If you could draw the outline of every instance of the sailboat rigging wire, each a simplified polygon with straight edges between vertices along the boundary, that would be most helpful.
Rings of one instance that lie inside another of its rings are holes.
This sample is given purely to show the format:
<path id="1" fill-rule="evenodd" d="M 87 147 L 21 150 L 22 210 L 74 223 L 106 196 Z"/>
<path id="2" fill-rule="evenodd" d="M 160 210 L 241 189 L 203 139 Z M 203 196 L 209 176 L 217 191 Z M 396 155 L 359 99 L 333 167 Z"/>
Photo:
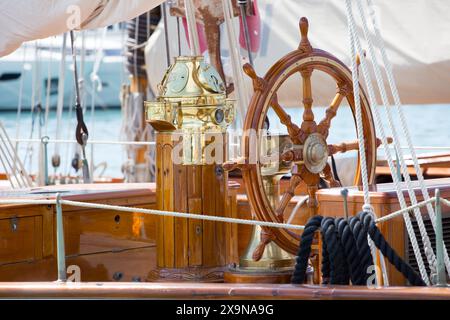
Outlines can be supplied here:
<path id="1" fill-rule="evenodd" d="M 16 180 L 20 187 L 31 187 L 32 183 L 31 179 L 27 173 L 22 162 L 18 156 L 17 151 L 14 147 L 2 122 L 0 122 L 0 138 L 2 142 L 0 145 L 1 150 L 0 157 L 2 157 L 2 162 L 4 166 L 7 175 L 9 171 L 6 165 L 8 162 L 9 169 L 11 169 L 11 175 L 8 176 Z M 15 164 L 12 166 L 9 165 L 10 161 L 7 159 L 12 159 L 10 160 Z M 11 185 L 13 180 L 10 180 Z"/>
<path id="2" fill-rule="evenodd" d="M 244 35 L 246 47 L 247 52 L 250 65 L 254 66 L 252 54 L 251 49 L 251 45 L 250 36 L 247 18 L 247 10 L 248 0 L 238 0 L 237 2 L 239 6 L 240 10 L 240 13 L 242 21 L 244 31 Z"/>
<path id="3" fill-rule="evenodd" d="M 104 56 L 103 45 L 107 32 L 107 26 L 102 31 L 99 47 L 96 48 L 97 53 L 95 58 L 93 70 L 90 76 L 91 84 L 92 89 L 91 90 L 90 123 L 91 135 L 95 134 L 95 107 L 96 101 L 97 91 L 102 91 L 102 82 L 98 74 L 99 69 Z M 90 167 L 94 169 L 94 149 L 93 144 L 91 144 L 90 155 Z M 97 32 L 96 34 L 96 41 L 97 39 Z"/>
<path id="4" fill-rule="evenodd" d="M 25 74 L 26 56 L 28 46 L 27 45 L 23 45 L 23 49 L 22 66 L 21 70 L 19 87 L 18 100 L 18 106 L 16 118 L 16 131 L 15 136 L 17 140 L 15 144 L 16 156 L 18 152 L 19 141 L 18 141 L 20 133 L 21 123 L 22 106 L 23 98 L 23 91 Z M 16 165 L 16 160 L 18 159 L 14 159 L 15 167 Z"/>
<path id="5" fill-rule="evenodd" d="M 153 141 L 125 141 L 103 140 L 90 140 L 86 143 L 89 144 L 102 144 L 123 145 L 147 145 L 154 146 L 156 143 Z M 49 139 L 48 138 L 47 143 L 52 143 L 56 144 L 60 143 L 63 144 L 70 143 L 74 143 L 78 142 L 76 140 L 66 139 L 59 139 L 57 140 L 53 139 Z M 26 142 L 41 143 L 41 139 L 21 139 L 17 140 L 15 139 L 11 139 L 11 141 L 18 142 Z"/>
<path id="6" fill-rule="evenodd" d="M 351 4 L 350 0 L 346 0 L 346 4 L 347 18 L 349 34 L 351 54 L 351 63 L 352 81 L 355 110 L 355 114 L 357 130 L 359 155 L 360 159 L 360 163 L 361 179 L 363 187 L 364 200 L 363 211 L 367 211 L 375 215 L 374 211 L 370 204 L 369 186 L 368 181 L 367 165 L 365 149 L 364 133 L 360 97 L 359 76 L 357 62 L 357 49 L 355 46 L 355 37 L 358 41 L 354 28 L 352 11 L 351 10 Z M 374 265 L 377 260 L 376 249 L 372 240 L 370 237 L 366 237 L 373 257 Z M 377 275 L 376 278 L 378 284 L 378 269 L 375 269 Z M 383 274 L 386 274 L 385 268 L 383 264 Z M 360 54 L 361 59 L 365 58 Z"/>
<path id="7" fill-rule="evenodd" d="M 287 228 L 300 230 L 304 230 L 305 226 L 303 225 L 292 225 L 284 223 L 278 223 L 255 220 L 240 219 L 234 218 L 230 218 L 205 214 L 199 215 L 200 214 L 185 213 L 173 211 L 150 209 L 146 209 L 126 206 L 108 205 L 98 203 L 73 201 L 61 199 L 59 203 L 77 207 L 81 207 L 119 211 L 134 213 L 140 213 L 164 216 L 170 216 L 184 218 L 192 218 L 201 220 L 225 222 L 241 224 L 257 225 L 278 228 Z M 51 205 L 57 202 L 55 199 L 23 199 L 19 198 L 1 199 L 0 197 L 0 204 L 46 204 Z M 405 213 L 413 209 L 415 207 L 411 206 L 392 213 L 381 218 L 376 219 L 375 223 L 385 222 Z M 420 202 L 415 206 L 422 207 L 437 200 L 434 196 L 427 201 Z M 441 197 L 440 200 L 446 206 L 450 207 L 450 201 L 447 200 Z"/>
<path id="8" fill-rule="evenodd" d="M 236 94 L 238 102 L 238 108 L 239 116 L 237 119 L 237 127 L 243 126 L 243 121 L 245 117 L 247 107 L 249 103 L 249 97 L 248 92 L 246 89 L 245 82 L 243 78 L 242 65 L 242 61 L 239 50 L 238 51 L 236 30 L 235 29 L 232 21 L 233 13 L 229 0 L 222 0 L 222 4 L 224 13 L 225 25 L 227 31 L 227 35 L 230 53 L 231 63 L 235 85 Z"/>
<path id="9" fill-rule="evenodd" d="M 50 108 L 50 104 L 51 82 L 52 84 L 51 68 L 53 61 L 53 53 L 54 37 L 52 37 L 49 53 L 47 71 L 46 93 L 45 111 L 44 124 L 44 136 L 46 136 L 48 132 L 48 120 Z"/>
<path id="10" fill-rule="evenodd" d="M 424 178 L 418 162 L 417 156 L 415 152 L 405 117 L 399 95 L 395 80 L 393 75 L 392 66 L 387 56 L 383 40 L 381 36 L 380 29 L 376 20 L 374 6 L 371 0 L 366 0 L 369 8 L 369 15 L 371 19 L 372 25 L 375 35 L 375 41 L 380 51 L 387 77 L 388 82 L 394 101 L 395 108 L 399 116 L 402 130 L 406 139 L 408 148 L 409 148 L 419 184 L 424 200 L 431 198 L 424 183 Z M 430 204 L 426 206 L 434 230 L 436 230 L 435 223 L 435 214 L 434 209 Z M 446 268 L 449 276 L 450 276 L 450 258 L 444 243 L 444 256 Z"/>
<path id="11" fill-rule="evenodd" d="M 185 13 L 187 22 L 189 39 L 190 48 L 191 52 L 191 56 L 200 56 L 201 54 L 199 42 L 198 33 L 195 15 L 195 10 L 193 5 L 192 0 L 186 0 L 184 1 L 185 9 Z"/>
<path id="12" fill-rule="evenodd" d="M 357 51 L 352 51 L 352 55 L 359 53 L 361 60 L 361 68 L 368 92 L 370 104 L 372 106 L 373 114 L 381 136 L 381 140 L 386 149 L 386 154 L 392 178 L 393 178 L 401 208 L 406 208 L 406 203 L 403 194 L 399 184 L 398 177 L 395 173 L 395 169 L 390 151 L 387 147 L 388 143 L 381 118 L 378 111 L 376 99 L 369 72 L 368 71 L 363 51 L 355 30 L 355 23 L 352 12 L 350 0 L 346 0 L 346 5 L 349 28 L 351 31 L 351 40 Z M 421 275 L 426 284 L 429 285 L 430 283 L 414 231 L 409 214 L 405 213 L 403 216 L 408 234 L 411 242 Z M 356 56 L 354 55 L 352 60 L 356 60 Z"/>
<path id="13" fill-rule="evenodd" d="M 164 1 L 161 5 L 163 16 L 164 25 L 165 43 L 166 52 L 167 66 L 169 67 L 171 61 L 169 39 L 168 25 L 167 12 L 166 4 Z M 150 23 L 147 24 L 150 25 Z"/>
<path id="14" fill-rule="evenodd" d="M 64 93 L 65 79 L 66 57 L 66 51 L 67 33 L 63 34 L 62 42 L 60 62 L 59 68 L 58 83 L 58 96 L 57 100 L 56 121 L 56 140 L 60 139 L 61 133 L 61 126 L 62 116 L 64 104 Z M 55 169 L 59 166 L 60 160 L 58 162 L 58 158 L 60 158 L 59 151 L 59 145 L 55 145 L 54 152 L 52 159 L 52 163 Z"/>
<path id="15" fill-rule="evenodd" d="M 393 140 L 395 149 L 398 154 L 398 158 L 405 181 L 410 199 L 413 205 L 417 204 L 417 201 L 415 193 L 411 184 L 411 180 L 404 158 L 403 152 L 399 144 L 400 138 L 397 132 L 389 105 L 389 103 L 381 73 L 371 39 L 361 3 L 357 0 L 357 6 L 361 17 L 364 35 L 367 42 L 370 56 L 373 61 L 372 65 L 382 101 L 386 111 L 389 126 L 391 129 L 393 136 Z M 424 224 L 420 210 L 415 209 L 414 212 L 422 240 L 425 248 L 427 260 L 432 270 L 435 270 L 436 258 Z"/>
<path id="16" fill-rule="evenodd" d="M 76 53 L 74 47 L 74 34 L 73 30 L 70 30 L 71 46 L 72 55 L 74 68 L 74 79 L 75 83 L 76 103 L 75 108 L 77 120 L 77 124 L 75 134 L 76 139 L 78 143 L 82 149 L 82 160 L 83 164 L 82 168 L 83 174 L 83 179 L 84 183 L 91 183 L 88 161 L 87 163 L 85 148 L 87 140 L 88 142 L 89 133 L 83 118 L 83 110 L 81 105 L 80 94 L 77 69 L 76 57 Z"/>
<path id="17" fill-rule="evenodd" d="M 180 21 L 180 17 L 178 17 L 176 18 L 177 28 L 177 36 L 178 52 L 178 56 L 181 56 L 181 38 Z"/>

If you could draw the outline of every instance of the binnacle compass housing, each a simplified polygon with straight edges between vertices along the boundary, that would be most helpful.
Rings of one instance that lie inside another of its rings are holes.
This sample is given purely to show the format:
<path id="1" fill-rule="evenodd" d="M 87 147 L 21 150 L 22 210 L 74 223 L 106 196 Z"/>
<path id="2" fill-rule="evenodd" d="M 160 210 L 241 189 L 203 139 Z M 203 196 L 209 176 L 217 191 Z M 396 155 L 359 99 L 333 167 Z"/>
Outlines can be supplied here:
<path id="1" fill-rule="evenodd" d="M 181 56 L 175 58 L 175 62 L 168 69 L 158 87 L 159 92 L 156 101 L 145 101 L 146 121 L 154 127 L 158 132 L 171 132 L 175 131 L 183 136 L 184 151 L 183 164 L 204 164 L 204 150 L 208 143 L 208 134 L 225 133 L 228 127 L 233 121 L 235 117 L 235 101 L 226 98 L 225 85 L 215 68 L 205 62 L 203 56 Z"/>

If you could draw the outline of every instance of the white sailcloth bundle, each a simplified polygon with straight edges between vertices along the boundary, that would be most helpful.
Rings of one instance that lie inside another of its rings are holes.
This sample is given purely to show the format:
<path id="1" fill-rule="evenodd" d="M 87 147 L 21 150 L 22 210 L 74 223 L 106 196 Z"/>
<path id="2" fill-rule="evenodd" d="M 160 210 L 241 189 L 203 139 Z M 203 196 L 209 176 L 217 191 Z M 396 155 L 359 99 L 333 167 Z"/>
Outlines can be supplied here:
<path id="1" fill-rule="evenodd" d="M 46 38 L 55 35 L 61 34 L 71 29 L 84 29 L 99 28 L 123 21 L 129 20 L 161 4 L 163 0 L 53 0 L 18 0 L 14 1 L 0 1 L 0 57 L 9 54 L 18 48 L 23 42 L 38 39 Z"/>

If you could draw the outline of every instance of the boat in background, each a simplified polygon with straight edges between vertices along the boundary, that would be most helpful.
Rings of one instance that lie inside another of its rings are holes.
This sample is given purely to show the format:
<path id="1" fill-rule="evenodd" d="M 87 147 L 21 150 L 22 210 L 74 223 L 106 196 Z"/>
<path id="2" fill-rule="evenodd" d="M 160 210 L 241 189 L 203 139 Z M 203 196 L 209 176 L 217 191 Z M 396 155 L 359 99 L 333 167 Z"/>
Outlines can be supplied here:
<path id="1" fill-rule="evenodd" d="M 46 106 L 47 83 L 50 83 L 49 94 L 49 107 L 53 110 L 57 107 L 61 54 L 63 35 L 53 37 L 26 43 L 17 50 L 7 56 L 0 58 L 0 111 L 16 111 L 19 104 L 19 94 L 23 91 L 22 102 L 22 110 L 28 110 L 32 109 L 32 102 L 37 103 L 38 98 L 31 95 L 33 87 L 41 90 L 41 104 Z M 85 99 L 90 102 L 92 93 L 95 89 L 96 105 L 100 108 L 120 108 L 120 92 L 122 84 L 129 77 L 124 65 L 124 47 L 125 35 L 124 24 L 118 24 L 107 28 L 101 29 L 84 31 L 77 40 L 78 52 L 80 56 L 84 53 L 84 73 L 79 77 L 83 79 L 83 87 L 85 91 Z M 65 75 L 64 96 L 63 104 L 66 109 L 74 102 L 73 73 L 73 62 L 66 63 Z M 70 51 L 67 51 L 66 61 L 70 61 Z M 84 50 L 82 50 L 82 41 L 84 41 Z M 21 81 L 23 86 L 21 91 Z"/>

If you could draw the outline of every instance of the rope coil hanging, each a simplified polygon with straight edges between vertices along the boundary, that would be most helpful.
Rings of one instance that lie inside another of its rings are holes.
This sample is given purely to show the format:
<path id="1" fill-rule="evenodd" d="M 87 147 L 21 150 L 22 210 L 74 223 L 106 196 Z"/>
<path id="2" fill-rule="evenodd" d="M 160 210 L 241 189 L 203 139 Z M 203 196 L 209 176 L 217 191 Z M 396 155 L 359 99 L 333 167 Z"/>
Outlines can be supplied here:
<path id="1" fill-rule="evenodd" d="M 367 272 L 372 264 L 372 254 L 367 239 L 368 235 L 375 245 L 396 269 L 404 275 L 411 285 L 418 286 L 425 286 L 426 284 L 410 265 L 403 260 L 387 242 L 376 225 L 371 212 L 360 212 L 357 216 L 351 217 L 348 221 L 342 218 L 315 216 L 308 221 L 302 235 L 294 272 L 291 280 L 292 284 L 302 284 L 306 279 L 306 271 L 311 250 L 312 242 L 316 231 L 321 231 L 323 240 L 322 249 L 323 253 L 322 272 L 323 284 L 346 285 L 350 282 L 354 285 L 367 285 L 370 274 Z"/>

